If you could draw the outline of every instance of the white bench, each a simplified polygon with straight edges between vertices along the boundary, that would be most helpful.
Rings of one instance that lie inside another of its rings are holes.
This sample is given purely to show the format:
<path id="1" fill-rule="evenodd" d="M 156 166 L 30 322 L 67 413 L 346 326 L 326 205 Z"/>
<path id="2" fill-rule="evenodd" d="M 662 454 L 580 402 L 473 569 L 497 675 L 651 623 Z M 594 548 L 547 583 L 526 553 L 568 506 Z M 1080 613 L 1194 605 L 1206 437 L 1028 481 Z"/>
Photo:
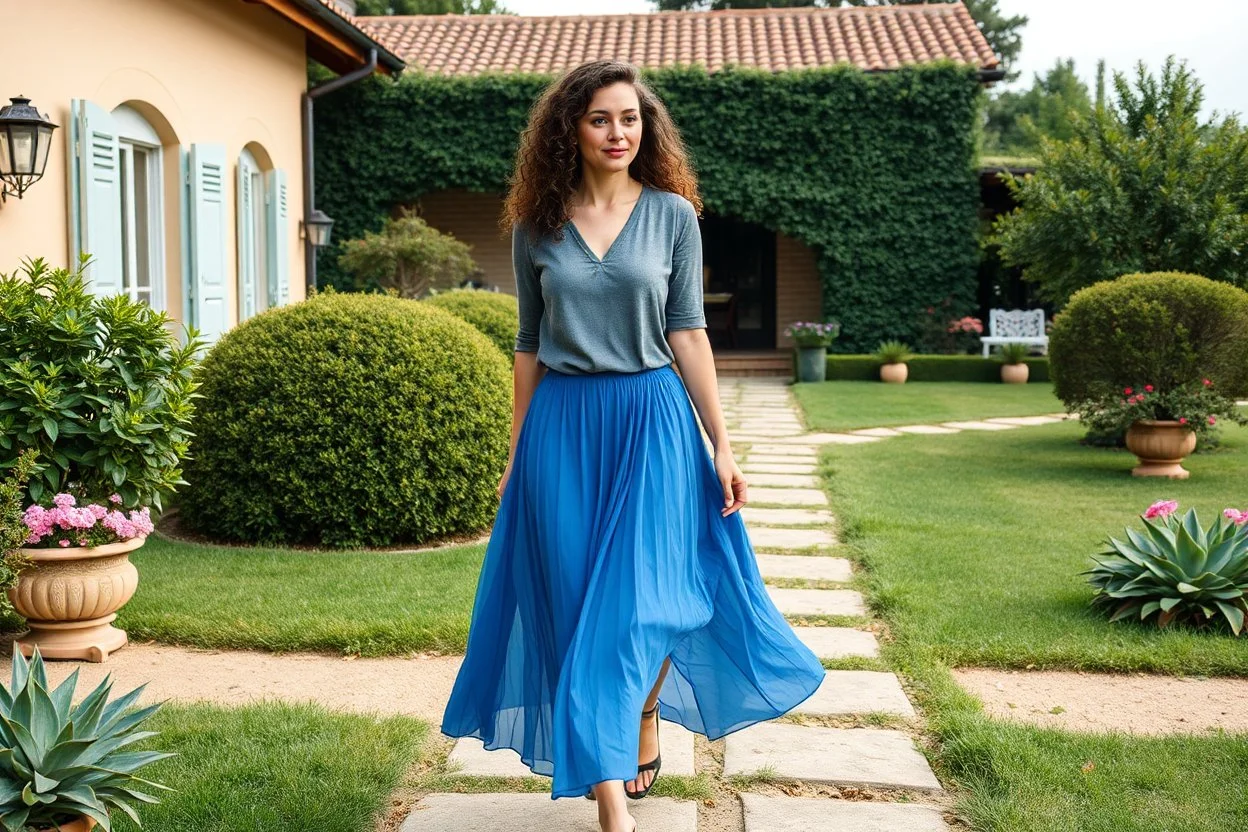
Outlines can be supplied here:
<path id="1" fill-rule="evenodd" d="M 1020 310 L 991 309 L 989 313 L 989 335 L 981 338 L 984 359 L 988 357 L 992 346 L 998 346 L 1008 343 L 1020 343 L 1041 347 L 1041 354 L 1047 354 L 1049 337 L 1045 334 L 1045 314 L 1043 309 Z"/>

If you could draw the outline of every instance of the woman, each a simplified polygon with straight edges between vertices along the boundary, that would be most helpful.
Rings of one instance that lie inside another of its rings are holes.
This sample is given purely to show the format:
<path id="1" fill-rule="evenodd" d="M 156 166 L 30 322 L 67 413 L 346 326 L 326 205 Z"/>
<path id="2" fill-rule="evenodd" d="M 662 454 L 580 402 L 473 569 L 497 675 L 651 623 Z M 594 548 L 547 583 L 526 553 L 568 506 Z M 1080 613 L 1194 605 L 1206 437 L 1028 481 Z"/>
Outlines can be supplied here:
<path id="1" fill-rule="evenodd" d="M 747 483 L 733 457 L 723 418 L 702 306 L 702 260 L 696 183 L 680 137 L 664 107 L 631 64 L 598 60 L 572 69 L 543 92 L 524 132 L 502 224 L 510 227 L 520 318 L 516 342 L 511 455 L 499 485 L 500 503 L 479 582 L 465 657 L 442 722 L 443 734 L 482 738 L 487 749 L 513 748 L 533 772 L 553 777 L 552 798 L 583 795 L 595 798 L 602 832 L 634 832 L 625 798 L 646 795 L 660 767 L 659 716 L 713 739 L 792 709 L 816 690 L 824 675 L 819 661 L 796 637 L 765 592 L 739 510 L 747 501 Z M 702 441 L 689 398 L 715 447 L 713 461 Z"/>

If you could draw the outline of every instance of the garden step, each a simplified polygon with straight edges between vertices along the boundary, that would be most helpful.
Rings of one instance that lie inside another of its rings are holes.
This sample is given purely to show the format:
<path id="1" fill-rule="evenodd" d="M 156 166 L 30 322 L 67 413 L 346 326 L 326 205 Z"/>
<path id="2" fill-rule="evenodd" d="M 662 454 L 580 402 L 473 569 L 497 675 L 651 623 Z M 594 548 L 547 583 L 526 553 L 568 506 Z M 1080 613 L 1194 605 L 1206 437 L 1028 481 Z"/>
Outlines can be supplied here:
<path id="1" fill-rule="evenodd" d="M 826 506 L 828 502 L 826 494 L 822 490 L 812 489 L 756 487 L 750 485 L 749 490 L 749 497 L 753 502 L 786 504 L 793 506 Z"/>
<path id="2" fill-rule="evenodd" d="M 759 473 L 746 478 L 750 485 L 786 488 L 817 488 L 819 484 L 818 477 L 808 474 L 777 474 Z"/>
<path id="3" fill-rule="evenodd" d="M 748 474 L 799 474 L 812 475 L 817 472 L 817 466 L 813 463 L 793 463 L 789 462 L 779 463 L 745 462 L 740 466 L 743 473 Z"/>
<path id="4" fill-rule="evenodd" d="M 794 627 L 794 631 L 802 643 L 814 652 L 819 659 L 839 659 L 849 657 L 878 657 L 879 653 L 878 641 L 873 633 L 844 627 Z"/>
<path id="5" fill-rule="evenodd" d="M 861 594 L 853 590 L 797 589 L 781 588 L 766 586 L 767 593 L 781 614 L 797 616 L 821 615 L 866 616 L 867 610 Z"/>
<path id="6" fill-rule="evenodd" d="M 824 716 L 835 716 L 877 713 L 886 713 L 904 717 L 914 717 L 915 713 L 895 674 L 887 672 L 848 670 L 833 670 L 825 672 L 825 678 L 816 693 L 796 708 L 794 713 Z"/>
<path id="7" fill-rule="evenodd" d="M 771 509 L 748 506 L 739 510 L 747 527 L 775 525 L 779 526 L 816 525 L 826 525 L 834 522 L 834 518 L 831 513 L 824 511 L 804 509 Z"/>
<path id="8" fill-rule="evenodd" d="M 456 740 L 447 762 L 463 764 L 457 774 L 473 776 L 528 777 L 535 776 L 514 750 L 508 748 L 486 751 L 481 740 L 470 737 L 463 737 Z M 660 720 L 660 742 L 663 759 L 663 772 L 686 776 L 694 776 L 694 734 L 677 723 Z"/>
<path id="9" fill-rule="evenodd" d="M 927 435 L 948 434 L 952 434 L 960 432 L 957 428 L 946 427 L 937 425 L 927 425 L 922 424 L 916 425 L 899 426 L 895 429 L 902 433 Z"/>
<path id="10" fill-rule="evenodd" d="M 756 550 L 795 549 L 805 549 L 812 546 L 831 547 L 836 544 L 836 538 L 829 532 L 822 529 L 789 529 L 765 527 L 751 528 L 747 525 L 747 530 L 752 544 Z"/>
<path id="11" fill-rule="evenodd" d="M 940 790 L 940 785 L 923 755 L 917 750 L 911 737 L 903 732 L 877 729 L 840 729 L 772 722 L 758 724 L 727 735 L 724 759 L 724 776 L 750 775 L 768 767 L 776 778 L 828 784 Z"/>
<path id="12" fill-rule="evenodd" d="M 945 427 L 957 428 L 961 430 L 971 430 L 994 431 L 1014 429 L 1017 426 L 990 422 L 980 421 L 956 421 L 952 422 L 941 423 Z"/>
<path id="13" fill-rule="evenodd" d="M 456 794 L 436 793 L 423 797 L 404 821 L 398 832 L 463 832 L 467 830 L 505 830 L 509 832 L 587 832 L 598 829 L 593 803 L 570 799 L 552 800 L 549 793 L 523 794 L 509 793 Z M 697 803 L 670 798 L 650 797 L 644 801 L 630 801 L 629 810 L 637 820 L 639 830 L 662 830 L 666 832 L 697 832 Z"/>
<path id="14" fill-rule="evenodd" d="M 895 429 L 886 427 L 876 427 L 850 431 L 853 435 L 885 438 L 898 436 L 902 434 Z"/>
<path id="15" fill-rule="evenodd" d="M 823 798 L 774 797 L 742 792 L 741 797 L 744 810 L 745 832 L 812 832 L 816 830 L 850 830 L 854 832 L 948 832 L 940 809 L 923 805 L 869 801 L 834 800 Z"/>
<path id="16" fill-rule="evenodd" d="M 756 556 L 761 574 L 766 578 L 795 578 L 841 582 L 849 582 L 853 576 L 851 564 L 847 559 L 815 555 L 801 555 L 793 556 L 769 554 L 757 554 Z"/>

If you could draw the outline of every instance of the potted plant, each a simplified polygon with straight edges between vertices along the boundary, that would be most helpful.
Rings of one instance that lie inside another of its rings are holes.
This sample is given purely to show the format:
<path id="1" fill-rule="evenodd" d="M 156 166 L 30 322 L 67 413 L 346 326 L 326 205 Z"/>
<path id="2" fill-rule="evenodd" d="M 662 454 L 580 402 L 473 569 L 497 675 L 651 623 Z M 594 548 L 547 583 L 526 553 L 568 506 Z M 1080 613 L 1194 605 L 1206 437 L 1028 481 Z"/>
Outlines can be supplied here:
<path id="1" fill-rule="evenodd" d="M 84 256 L 75 270 L 50 269 L 42 259 L 24 261 L 21 272 L 0 277 L 0 468 L 10 467 L 25 448 L 38 452 L 22 497 L 27 537 L 18 553 L 32 561 L 6 595 L 31 626 L 16 642 L 27 656 L 38 642 L 45 658 L 102 660 L 126 643 L 125 631 L 109 626 L 117 611 L 133 594 L 138 575 L 126 555 L 143 543 L 151 527 L 150 508 L 161 509 L 163 496 L 182 483 L 181 461 L 187 456 L 197 383 L 192 378 L 197 353 L 205 344 L 190 327 L 184 344 L 170 331 L 168 315 L 122 295 L 92 296 L 82 272 L 89 260 Z"/>
<path id="2" fill-rule="evenodd" d="M 137 700 L 146 684 L 111 702 L 107 701 L 112 684 L 107 678 L 71 709 L 78 673 L 77 669 L 54 690 L 50 692 L 43 660 L 37 648 L 28 664 L 22 652 L 14 650 L 11 683 L 7 691 L 0 682 L 0 731 L 5 747 L 0 753 L 0 824 L 6 832 L 89 832 L 98 824 L 106 832 L 111 828 L 109 810 L 120 809 L 142 829 L 142 823 L 130 800 L 156 804 L 161 800 L 147 793 L 149 789 L 177 790 L 134 775 L 135 769 L 172 756 L 177 752 L 135 752 L 121 749 L 160 732 L 135 730 L 165 703 L 159 702 L 129 714 L 124 711 Z"/>
<path id="3" fill-rule="evenodd" d="M 1009 342 L 1002 345 L 1000 351 L 1001 371 L 1001 378 L 1004 383 L 1020 384 L 1027 383 L 1029 376 L 1029 366 L 1024 362 L 1029 353 L 1029 348 L 1026 344 L 1015 342 Z"/>
<path id="4" fill-rule="evenodd" d="M 826 378 L 826 347 L 839 335 L 840 327 L 839 321 L 820 322 L 796 322 L 786 327 L 785 334 L 794 340 L 797 351 L 797 382 L 823 382 Z"/>
<path id="5" fill-rule="evenodd" d="M 881 380 L 887 383 L 904 383 L 908 376 L 908 367 L 906 363 L 912 356 L 911 348 L 905 343 L 896 340 L 892 341 L 881 342 L 874 356 L 881 362 L 880 373 Z"/>
<path id="6" fill-rule="evenodd" d="M 1197 383 L 1182 384 L 1167 390 L 1158 389 L 1150 383 L 1140 387 L 1128 386 L 1118 394 L 1087 399 L 1079 408 L 1080 417 L 1091 430 L 1106 434 L 1126 429 L 1126 447 L 1137 456 L 1140 464 L 1131 471 L 1134 476 L 1158 476 L 1184 480 L 1191 475 L 1180 463 L 1196 449 L 1198 437 L 1210 433 L 1221 419 L 1248 425 L 1248 417 L 1241 412 L 1233 399 L 1214 392 L 1212 381 L 1206 378 Z"/>

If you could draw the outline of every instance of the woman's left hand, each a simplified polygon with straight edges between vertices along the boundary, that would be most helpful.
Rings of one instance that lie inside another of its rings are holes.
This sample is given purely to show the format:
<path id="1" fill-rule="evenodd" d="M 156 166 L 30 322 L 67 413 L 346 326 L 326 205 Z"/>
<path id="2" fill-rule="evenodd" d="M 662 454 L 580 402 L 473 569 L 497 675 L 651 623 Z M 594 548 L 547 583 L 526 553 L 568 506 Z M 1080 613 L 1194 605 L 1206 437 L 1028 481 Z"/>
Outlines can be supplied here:
<path id="1" fill-rule="evenodd" d="M 748 500 L 746 479 L 738 466 L 730 449 L 725 448 L 715 452 L 714 462 L 716 471 L 723 490 L 724 506 L 721 510 L 721 516 L 725 517 L 739 510 Z"/>

